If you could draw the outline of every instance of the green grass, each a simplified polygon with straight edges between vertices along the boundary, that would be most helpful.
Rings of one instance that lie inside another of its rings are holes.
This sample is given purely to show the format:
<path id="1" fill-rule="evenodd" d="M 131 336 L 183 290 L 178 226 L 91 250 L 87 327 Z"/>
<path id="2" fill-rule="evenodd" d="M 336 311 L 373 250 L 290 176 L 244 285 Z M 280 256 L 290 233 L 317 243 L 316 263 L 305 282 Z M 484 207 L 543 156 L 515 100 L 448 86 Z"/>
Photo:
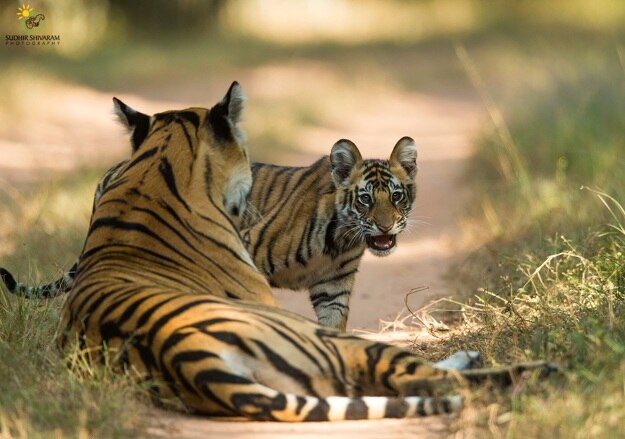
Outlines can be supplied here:
<path id="1" fill-rule="evenodd" d="M 623 406 L 625 399 L 625 212 L 625 183 L 619 170 L 624 168 L 623 105 L 625 98 L 625 76 L 615 49 L 610 53 L 596 53 L 596 63 L 570 65 L 566 75 L 552 75 L 545 89 L 513 95 L 499 107 L 485 88 L 481 90 L 492 118 L 478 142 L 478 151 L 470 173 L 475 192 L 469 232 L 477 232 L 486 243 L 464 265 L 465 284 L 480 288 L 480 293 L 467 301 L 456 302 L 463 322 L 458 332 L 444 345 L 447 351 L 470 348 L 484 353 L 488 362 L 501 364 L 526 359 L 548 359 L 562 366 L 564 379 L 530 385 L 509 400 L 478 399 L 475 404 L 477 415 L 459 425 L 481 428 L 493 436 L 518 437 L 606 438 L 621 437 L 625 428 Z M 466 56 L 467 69 L 480 89 L 480 69 Z"/>

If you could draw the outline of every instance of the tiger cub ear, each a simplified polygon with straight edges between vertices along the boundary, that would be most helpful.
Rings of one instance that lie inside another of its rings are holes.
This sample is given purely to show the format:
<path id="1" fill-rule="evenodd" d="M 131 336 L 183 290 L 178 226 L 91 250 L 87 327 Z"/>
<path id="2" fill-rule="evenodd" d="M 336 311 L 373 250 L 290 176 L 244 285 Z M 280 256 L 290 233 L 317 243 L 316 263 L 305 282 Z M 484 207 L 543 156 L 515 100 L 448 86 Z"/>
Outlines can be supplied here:
<path id="1" fill-rule="evenodd" d="M 390 162 L 391 166 L 400 165 L 405 171 L 410 179 L 414 179 L 416 176 L 418 168 L 416 163 L 417 155 L 417 151 L 415 143 L 413 139 L 409 137 L 402 137 L 396 144 L 390 157 Z"/>
<path id="2" fill-rule="evenodd" d="M 343 187 L 349 184 L 351 174 L 354 168 L 362 163 L 362 158 L 358 149 L 354 143 L 346 139 L 341 139 L 333 145 L 330 156 L 332 177 L 337 187 Z"/>
<path id="3" fill-rule="evenodd" d="M 130 132 L 132 151 L 134 153 L 144 141 L 148 134 L 150 125 L 150 116 L 137 111 L 127 105 L 117 98 L 113 97 L 114 107 L 114 112 L 118 117 L 120 121 Z"/>
<path id="4" fill-rule="evenodd" d="M 238 127 L 244 107 L 245 96 L 239 83 L 234 81 L 231 85 L 228 91 L 221 101 L 212 108 L 209 113 L 209 122 L 217 139 L 223 141 L 231 141 L 236 140 L 240 142 L 244 140 L 242 132 Z"/>

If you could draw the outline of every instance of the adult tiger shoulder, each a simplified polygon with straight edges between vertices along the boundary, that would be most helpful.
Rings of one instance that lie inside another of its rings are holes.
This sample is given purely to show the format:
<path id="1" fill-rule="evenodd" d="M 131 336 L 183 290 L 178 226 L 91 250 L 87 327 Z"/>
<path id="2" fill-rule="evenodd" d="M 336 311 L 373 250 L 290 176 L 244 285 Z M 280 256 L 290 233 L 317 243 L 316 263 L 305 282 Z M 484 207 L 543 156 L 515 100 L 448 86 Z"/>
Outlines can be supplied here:
<path id="1" fill-rule="evenodd" d="M 398 234 L 405 229 L 416 194 L 417 151 L 414 141 L 407 136 L 397 142 L 388 160 L 371 159 L 363 160 L 357 147 L 353 142 L 344 139 L 335 143 L 329 156 L 324 157 L 308 167 L 285 167 L 257 163 L 252 166 L 253 182 L 248 208 L 241 228 L 246 245 L 256 265 L 267 278 L 272 286 L 293 289 L 308 289 L 318 320 L 322 325 L 345 329 L 349 310 L 349 301 L 358 267 L 365 249 L 377 256 L 387 256 L 395 250 Z"/>
<path id="2" fill-rule="evenodd" d="M 237 84 L 233 84 L 224 101 L 209 110 L 198 108 L 165 112 L 150 116 L 138 112 L 114 98 L 115 112 L 131 130 L 133 142 L 133 154 L 130 159 L 111 168 L 107 176 L 103 191 L 95 201 L 86 240 L 77 267 L 71 271 L 75 284 L 79 284 L 81 273 L 90 272 L 99 266 L 125 273 L 125 280 L 156 278 L 161 283 L 166 272 L 168 281 L 179 289 L 182 284 L 188 291 L 275 305 L 275 299 L 241 243 L 237 229 L 233 226 L 231 216 L 242 210 L 251 181 L 248 168 L 240 162 L 247 160 L 247 149 L 227 149 L 219 158 L 220 164 L 209 166 L 208 155 L 205 165 L 192 158 L 204 145 L 219 142 L 239 142 L 238 137 L 243 135 L 237 125 L 243 102 L 243 97 Z M 193 190 L 191 182 L 208 186 L 206 192 Z M 150 146 L 138 148 L 149 134 Z M 139 130 L 143 131 L 140 143 L 134 140 Z M 205 136 L 198 141 L 191 138 L 192 134 Z M 136 255 L 141 255 L 141 263 L 135 264 Z M 231 172 L 224 172 L 224 168 L 233 167 Z M 213 179 L 225 184 L 211 184 Z"/>

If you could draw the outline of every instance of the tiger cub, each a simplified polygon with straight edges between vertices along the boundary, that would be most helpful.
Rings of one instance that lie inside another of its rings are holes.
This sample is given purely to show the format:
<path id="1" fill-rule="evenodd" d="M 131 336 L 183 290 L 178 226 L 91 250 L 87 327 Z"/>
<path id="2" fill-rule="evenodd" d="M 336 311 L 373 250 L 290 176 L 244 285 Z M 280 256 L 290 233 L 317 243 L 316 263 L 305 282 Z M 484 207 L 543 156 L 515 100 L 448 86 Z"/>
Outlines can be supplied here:
<path id="1" fill-rule="evenodd" d="M 241 229 L 246 246 L 256 265 L 267 278 L 272 286 L 297 290 L 308 289 L 319 324 L 344 330 L 348 319 L 350 294 L 353 288 L 356 273 L 365 249 L 377 256 L 387 256 L 395 250 L 398 234 L 405 229 L 416 193 L 415 177 L 417 172 L 415 143 L 411 138 L 405 137 L 397 142 L 388 160 L 363 159 L 355 144 L 345 139 L 335 143 L 329 156 L 324 157 L 308 167 L 297 168 L 258 164 L 252 165 L 253 183 L 248 207 Z"/>
<path id="2" fill-rule="evenodd" d="M 534 368 L 546 373 L 552 368 L 543 361 L 494 370 L 449 370 L 449 365 L 465 367 L 476 355 L 461 352 L 462 360 L 432 365 L 400 348 L 363 339 L 322 326 L 271 305 L 272 292 L 264 276 L 256 269 L 230 217 L 242 211 L 253 180 L 238 119 L 243 106 L 240 85 L 233 83 L 224 99 L 210 109 L 198 108 L 163 112 L 150 117 L 144 141 L 118 171 L 116 179 L 106 188 L 95 208 L 69 296 L 63 305 L 56 343 L 64 351 L 76 344 L 91 363 L 108 359 L 112 364 L 133 370 L 149 382 L 156 397 L 166 405 L 183 406 L 186 410 L 211 415 L 243 416 L 251 419 L 278 421 L 321 421 L 351 419 L 397 418 L 450 412 L 462 408 L 462 397 L 440 394 L 459 381 L 479 382 L 490 378 L 507 382 L 523 369 Z M 116 101 L 118 110 L 124 112 L 120 101 Z"/>

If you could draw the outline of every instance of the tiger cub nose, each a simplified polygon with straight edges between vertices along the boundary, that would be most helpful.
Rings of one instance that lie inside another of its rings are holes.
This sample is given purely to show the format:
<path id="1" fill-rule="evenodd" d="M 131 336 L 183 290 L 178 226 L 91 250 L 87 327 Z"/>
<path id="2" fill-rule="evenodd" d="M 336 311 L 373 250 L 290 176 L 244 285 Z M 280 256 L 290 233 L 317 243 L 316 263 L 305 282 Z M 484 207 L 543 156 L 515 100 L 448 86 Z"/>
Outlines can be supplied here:
<path id="1" fill-rule="evenodd" d="M 376 223 L 377 228 L 383 233 L 387 233 L 393 228 L 393 224 L 392 223 L 388 225 L 382 225 L 378 223 Z"/>

